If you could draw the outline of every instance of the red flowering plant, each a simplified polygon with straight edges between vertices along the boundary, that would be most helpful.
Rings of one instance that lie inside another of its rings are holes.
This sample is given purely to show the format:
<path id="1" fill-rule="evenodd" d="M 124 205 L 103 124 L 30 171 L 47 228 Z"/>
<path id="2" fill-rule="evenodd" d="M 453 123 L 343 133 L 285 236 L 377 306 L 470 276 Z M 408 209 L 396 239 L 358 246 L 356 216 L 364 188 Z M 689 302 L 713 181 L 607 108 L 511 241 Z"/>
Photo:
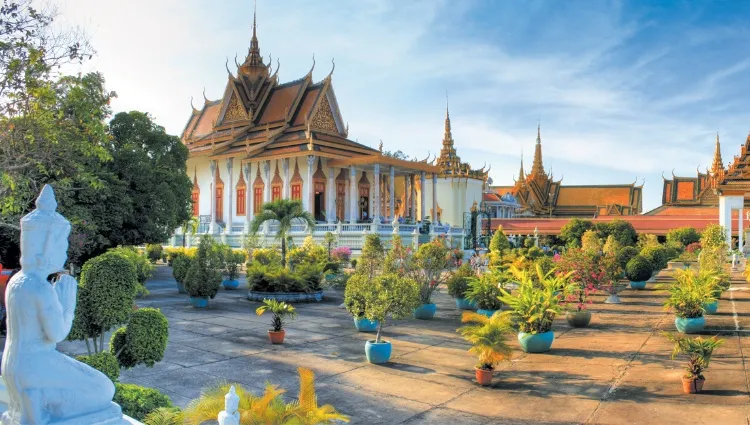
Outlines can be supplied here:
<path id="1" fill-rule="evenodd" d="M 591 251 L 585 251 L 581 249 L 569 249 L 564 255 L 556 259 L 558 273 L 571 273 L 570 281 L 574 284 L 572 290 L 566 294 L 563 303 L 573 310 L 580 311 L 584 310 L 593 302 L 590 297 L 600 290 L 606 290 L 610 293 L 615 293 L 617 278 L 619 274 L 619 266 L 614 255 L 610 254 L 601 254 Z"/>

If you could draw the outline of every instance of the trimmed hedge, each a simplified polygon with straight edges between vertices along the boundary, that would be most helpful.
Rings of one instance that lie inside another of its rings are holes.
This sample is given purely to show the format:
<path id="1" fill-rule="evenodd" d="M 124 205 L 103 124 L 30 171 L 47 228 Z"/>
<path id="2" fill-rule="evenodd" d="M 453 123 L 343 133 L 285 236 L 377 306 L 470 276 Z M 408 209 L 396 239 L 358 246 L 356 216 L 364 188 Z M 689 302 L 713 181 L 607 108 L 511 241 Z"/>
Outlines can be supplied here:
<path id="1" fill-rule="evenodd" d="M 88 365 L 101 372 L 113 382 L 117 382 L 120 374 L 120 366 L 114 355 L 106 351 L 87 356 L 89 355 L 84 355 L 76 357 L 77 360 Z"/>
<path id="2" fill-rule="evenodd" d="M 157 390 L 133 384 L 114 383 L 116 389 L 113 401 L 121 406 L 123 414 L 127 415 L 137 420 L 141 421 L 151 412 L 159 408 L 171 408 L 173 405 L 169 397 Z"/>
<path id="3" fill-rule="evenodd" d="M 628 262 L 625 269 L 625 275 L 628 280 L 635 282 L 642 282 L 647 280 L 651 277 L 654 270 L 650 261 L 645 257 L 641 255 L 637 255 Z"/>
<path id="4" fill-rule="evenodd" d="M 284 268 L 279 265 L 265 265 L 259 262 L 255 262 L 248 267 L 247 274 L 247 281 L 250 291 L 263 292 L 314 292 L 319 291 L 322 287 L 322 266 L 314 264 L 299 264 L 294 271 Z"/>
<path id="5" fill-rule="evenodd" d="M 629 246 L 625 246 L 618 250 L 615 255 L 616 259 L 622 270 L 626 270 L 627 265 L 632 258 L 640 254 L 637 248 Z"/>
<path id="6" fill-rule="evenodd" d="M 142 363 L 149 367 L 162 360 L 167 346 L 168 334 L 168 320 L 158 309 L 150 308 L 140 308 L 133 313 L 126 327 L 118 329 L 112 336 L 110 343 L 110 349 L 112 354 L 117 356 L 117 360 L 122 367 L 130 368 Z"/>

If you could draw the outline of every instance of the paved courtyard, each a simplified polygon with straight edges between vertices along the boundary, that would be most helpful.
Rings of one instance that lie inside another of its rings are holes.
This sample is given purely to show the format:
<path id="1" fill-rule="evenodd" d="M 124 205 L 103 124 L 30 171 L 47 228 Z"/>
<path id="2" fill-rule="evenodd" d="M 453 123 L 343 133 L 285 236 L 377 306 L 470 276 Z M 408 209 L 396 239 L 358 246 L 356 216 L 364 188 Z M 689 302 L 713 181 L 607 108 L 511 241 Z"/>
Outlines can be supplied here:
<path id="1" fill-rule="evenodd" d="M 331 403 L 340 411 L 351 416 L 353 424 L 440 424 L 463 425 L 500 424 L 748 424 L 750 396 L 744 350 L 750 350 L 746 329 L 750 329 L 750 293 L 739 275 L 735 275 L 734 290 L 720 301 L 719 314 L 708 317 L 706 334 L 722 334 L 727 341 L 714 356 L 707 375 L 706 392 L 697 396 L 681 394 L 682 360 L 670 360 L 672 345 L 659 332 L 674 329 L 673 315 L 661 310 L 666 291 L 650 288 L 644 291 L 622 290 L 622 305 L 593 304 L 594 317 L 589 328 L 571 329 L 561 317 L 555 323 L 556 337 L 550 354 L 523 354 L 514 338 L 515 360 L 501 365 L 491 387 L 482 388 L 474 383 L 474 357 L 466 351 L 469 346 L 456 334 L 460 313 L 446 293 L 437 294 L 438 314 L 433 321 L 408 320 L 391 323 L 384 335 L 393 342 L 394 355 L 389 365 L 370 365 L 365 360 L 364 344 L 372 335 L 357 332 L 347 312 L 340 306 L 344 294 L 330 290 L 324 303 L 297 305 L 299 317 L 288 325 L 285 346 L 271 346 L 266 336 L 270 317 L 257 317 L 254 312 L 257 304 L 245 300 L 246 286 L 234 291 L 221 290 L 207 310 L 192 309 L 185 294 L 178 294 L 169 268 L 161 265 L 147 286 L 152 293 L 137 304 L 160 308 L 170 321 L 169 343 L 164 360 L 152 368 L 140 367 L 122 372 L 121 381 L 159 388 L 181 407 L 200 394 L 201 388 L 219 381 L 234 381 L 259 392 L 268 380 L 288 390 L 290 398 L 297 393 L 297 366 L 307 366 L 316 372 L 319 403 Z M 73 354 L 86 352 L 83 343 L 63 343 L 60 349 Z"/>

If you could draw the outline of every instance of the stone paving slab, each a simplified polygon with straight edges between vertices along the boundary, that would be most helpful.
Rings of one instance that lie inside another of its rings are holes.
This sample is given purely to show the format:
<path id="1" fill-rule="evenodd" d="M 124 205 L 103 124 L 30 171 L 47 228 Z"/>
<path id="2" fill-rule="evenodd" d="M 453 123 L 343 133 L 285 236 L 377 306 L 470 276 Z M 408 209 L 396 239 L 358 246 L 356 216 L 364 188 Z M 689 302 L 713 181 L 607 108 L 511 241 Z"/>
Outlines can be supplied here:
<path id="1" fill-rule="evenodd" d="M 268 380 L 286 390 L 286 398 L 294 398 L 298 390 L 297 366 L 310 367 L 316 374 L 319 403 L 329 403 L 352 418 L 352 424 L 427 424 L 434 425 L 547 424 L 748 424 L 750 374 L 746 365 L 746 353 L 750 353 L 750 289 L 738 274 L 733 275 L 733 290 L 721 297 L 718 315 L 707 316 L 708 329 L 702 335 L 720 334 L 726 343 L 713 356 L 704 394 L 686 395 L 681 393 L 682 360 L 670 360 L 673 345 L 660 332 L 674 332 L 674 316 L 661 308 L 671 279 L 664 272 L 644 290 L 621 289 L 622 305 L 603 304 L 604 295 L 597 295 L 591 309 L 593 316 L 590 328 L 572 329 L 561 316 L 554 323 L 555 339 L 551 352 L 543 354 L 524 354 L 513 336 L 509 342 L 513 348 L 513 360 L 499 366 L 491 387 L 479 387 L 474 381 L 474 358 L 467 350 L 469 346 L 457 333 L 461 313 L 444 291 L 434 296 L 439 312 L 432 321 L 412 320 L 390 321 L 384 329 L 384 338 L 393 342 L 393 361 L 387 365 L 369 365 L 364 356 L 364 343 L 375 335 L 357 332 L 348 313 L 339 307 L 344 297 L 342 291 L 327 291 L 325 302 L 295 305 L 300 316 L 287 324 L 287 342 L 281 346 L 270 345 L 267 338 L 270 318 L 255 315 L 258 304 L 244 299 L 245 290 L 229 291 L 221 289 L 207 310 L 191 308 L 186 294 L 178 294 L 169 268 L 161 265 L 147 285 L 152 294 L 137 301 L 140 306 L 159 306 L 170 321 L 169 343 L 164 360 L 152 368 L 140 367 L 122 371 L 121 380 L 163 390 L 178 406 L 184 406 L 205 387 L 229 380 L 260 393 Z M 80 355 L 87 352 L 82 342 L 64 342 L 59 350 Z"/>

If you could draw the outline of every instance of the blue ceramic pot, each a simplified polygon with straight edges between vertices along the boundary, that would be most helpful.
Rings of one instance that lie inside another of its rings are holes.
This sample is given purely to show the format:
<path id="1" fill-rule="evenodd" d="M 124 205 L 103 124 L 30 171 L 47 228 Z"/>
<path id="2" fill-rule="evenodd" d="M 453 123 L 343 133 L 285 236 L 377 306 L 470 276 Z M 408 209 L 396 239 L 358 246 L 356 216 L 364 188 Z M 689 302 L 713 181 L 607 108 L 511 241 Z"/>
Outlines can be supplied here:
<path id="1" fill-rule="evenodd" d="M 384 341 L 376 344 L 374 340 L 368 340 L 366 343 L 365 350 L 367 359 L 369 363 L 378 364 L 387 363 L 391 357 L 392 347 L 390 341 Z"/>
<path id="2" fill-rule="evenodd" d="M 230 289 L 228 290 L 237 289 L 239 285 L 239 281 L 237 280 L 224 280 L 222 283 L 225 289 Z"/>
<path id="3" fill-rule="evenodd" d="M 433 318 L 436 312 L 436 305 L 431 303 L 432 304 L 424 304 L 415 309 L 414 314 L 415 318 L 423 320 L 429 320 Z"/>
<path id="4" fill-rule="evenodd" d="M 529 334 L 522 332 L 518 332 L 518 340 L 523 350 L 528 353 L 541 353 L 550 351 L 554 338 L 554 331 L 549 331 L 538 334 Z"/>
<path id="5" fill-rule="evenodd" d="M 477 313 L 480 314 L 484 315 L 488 317 L 491 317 L 494 313 L 498 311 L 499 310 L 493 310 L 477 309 Z"/>
<path id="6" fill-rule="evenodd" d="M 378 321 L 371 321 L 365 318 L 359 318 L 355 317 L 353 318 L 356 329 L 360 332 L 376 332 L 378 327 L 379 323 Z"/>
<path id="7" fill-rule="evenodd" d="M 645 289 L 646 287 L 647 282 L 645 281 L 630 281 L 630 287 L 633 289 Z"/>
<path id="8" fill-rule="evenodd" d="M 702 316 L 697 318 L 685 318 L 675 317 L 675 325 L 679 332 L 687 334 L 698 333 L 702 331 L 705 327 L 705 317 Z"/>
<path id="9" fill-rule="evenodd" d="M 476 310 L 476 304 L 464 298 L 457 298 L 455 299 L 457 308 L 461 310 Z"/>
<path id="10" fill-rule="evenodd" d="M 208 297 L 190 297 L 190 300 L 194 308 L 207 308 L 208 306 Z"/>
<path id="11" fill-rule="evenodd" d="M 718 309 L 718 301 L 715 301 L 711 303 L 705 303 L 703 304 L 704 308 L 706 314 L 716 314 L 716 313 Z"/>
<path id="12" fill-rule="evenodd" d="M 178 293 L 187 293 L 187 292 L 183 283 L 177 282 L 177 285 Z"/>
<path id="13" fill-rule="evenodd" d="M 336 279 L 337 275 L 335 274 L 327 274 L 326 273 L 325 278 L 328 281 L 332 281 Z"/>

